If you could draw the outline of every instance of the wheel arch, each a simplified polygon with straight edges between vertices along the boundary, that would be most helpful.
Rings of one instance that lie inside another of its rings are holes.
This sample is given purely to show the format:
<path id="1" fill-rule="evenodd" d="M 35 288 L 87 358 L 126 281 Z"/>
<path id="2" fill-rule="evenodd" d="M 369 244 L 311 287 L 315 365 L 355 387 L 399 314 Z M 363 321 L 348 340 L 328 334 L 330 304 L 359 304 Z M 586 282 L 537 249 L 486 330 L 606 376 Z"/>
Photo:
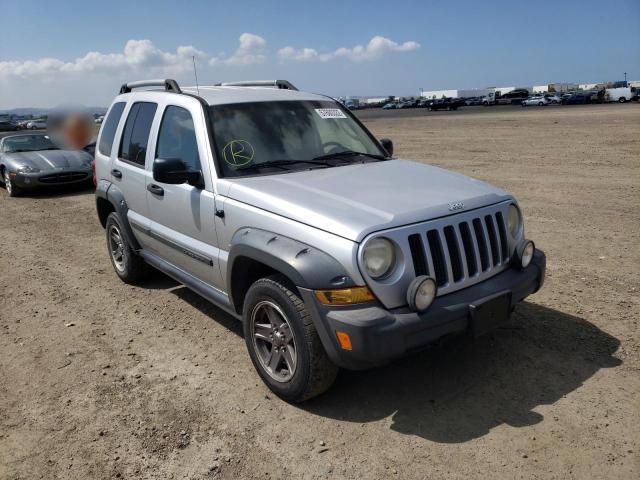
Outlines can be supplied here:
<path id="1" fill-rule="evenodd" d="M 97 185 L 95 190 L 96 202 L 96 208 L 99 220 L 103 228 L 105 228 L 109 214 L 113 212 L 117 213 L 122 224 L 123 232 L 127 240 L 134 250 L 138 250 L 141 248 L 134 235 L 130 224 L 128 220 L 128 207 L 122 191 L 111 183 L 105 180 L 100 180 Z"/>
<path id="2" fill-rule="evenodd" d="M 242 305 L 247 292 L 251 285 L 260 278 L 278 273 L 283 275 L 290 281 L 292 286 L 311 289 L 328 288 L 337 288 L 355 286 L 355 282 L 337 260 L 325 252 L 293 239 L 264 230 L 249 228 L 240 228 L 232 238 L 227 267 L 227 282 L 230 301 L 238 313 L 242 313 Z"/>

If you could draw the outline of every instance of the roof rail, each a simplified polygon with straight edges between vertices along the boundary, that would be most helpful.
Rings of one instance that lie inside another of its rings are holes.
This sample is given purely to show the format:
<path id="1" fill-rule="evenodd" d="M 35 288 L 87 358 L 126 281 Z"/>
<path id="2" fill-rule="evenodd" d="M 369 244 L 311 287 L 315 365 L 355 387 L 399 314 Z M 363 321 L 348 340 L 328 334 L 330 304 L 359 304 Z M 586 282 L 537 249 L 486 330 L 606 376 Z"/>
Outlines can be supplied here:
<path id="1" fill-rule="evenodd" d="M 131 82 L 122 85 L 120 89 L 120 94 L 129 93 L 135 88 L 152 87 L 159 86 L 164 87 L 165 91 L 177 93 L 183 93 L 176 81 L 172 79 L 156 79 L 154 80 L 146 80 Z"/>
<path id="2" fill-rule="evenodd" d="M 281 89 L 295 90 L 296 91 L 298 90 L 293 84 L 286 80 L 266 80 L 262 81 L 258 80 L 256 81 L 248 81 L 230 82 L 226 82 L 215 84 L 215 86 L 229 86 L 252 87 L 271 87 Z"/>

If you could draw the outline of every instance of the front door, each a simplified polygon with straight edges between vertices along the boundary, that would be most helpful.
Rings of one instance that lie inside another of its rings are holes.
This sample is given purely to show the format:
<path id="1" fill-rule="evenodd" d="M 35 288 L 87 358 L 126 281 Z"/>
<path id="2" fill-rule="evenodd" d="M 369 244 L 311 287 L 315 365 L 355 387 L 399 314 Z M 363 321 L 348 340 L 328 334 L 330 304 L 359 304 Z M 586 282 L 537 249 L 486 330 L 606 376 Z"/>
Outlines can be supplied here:
<path id="1" fill-rule="evenodd" d="M 186 105 L 167 105 L 163 113 L 155 146 L 155 158 L 180 158 L 191 170 L 202 171 L 205 187 L 201 188 L 186 184 L 167 184 L 157 181 L 150 175 L 148 180 L 147 197 L 151 219 L 149 228 L 150 236 L 150 248 L 166 261 L 194 277 L 222 291 L 221 276 L 218 261 L 217 238 L 215 228 L 215 202 L 210 173 L 211 164 L 207 159 L 207 146 L 206 131 L 200 115 L 192 115 L 192 110 L 198 113 L 199 104 L 193 99 L 188 98 L 183 101 L 196 103 L 197 107 Z"/>

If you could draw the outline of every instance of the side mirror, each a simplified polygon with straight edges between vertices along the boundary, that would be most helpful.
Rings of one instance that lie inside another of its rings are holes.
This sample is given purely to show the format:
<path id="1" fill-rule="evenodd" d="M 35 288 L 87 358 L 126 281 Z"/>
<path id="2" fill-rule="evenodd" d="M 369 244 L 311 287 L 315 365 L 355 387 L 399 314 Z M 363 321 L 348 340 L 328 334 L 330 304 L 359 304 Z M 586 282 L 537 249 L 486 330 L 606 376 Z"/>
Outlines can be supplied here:
<path id="1" fill-rule="evenodd" d="M 386 138 L 384 138 L 379 140 L 382 147 L 386 150 L 390 157 L 391 155 L 392 157 L 394 149 L 393 144 L 393 143 L 390 139 Z"/>
<path id="2" fill-rule="evenodd" d="M 203 188 L 203 180 L 201 171 L 197 170 L 190 170 L 184 161 L 178 158 L 173 158 L 163 159 L 159 158 L 154 160 L 152 174 L 153 172 L 153 179 L 161 183 L 170 184 L 180 184 L 187 183 L 198 188 Z"/>

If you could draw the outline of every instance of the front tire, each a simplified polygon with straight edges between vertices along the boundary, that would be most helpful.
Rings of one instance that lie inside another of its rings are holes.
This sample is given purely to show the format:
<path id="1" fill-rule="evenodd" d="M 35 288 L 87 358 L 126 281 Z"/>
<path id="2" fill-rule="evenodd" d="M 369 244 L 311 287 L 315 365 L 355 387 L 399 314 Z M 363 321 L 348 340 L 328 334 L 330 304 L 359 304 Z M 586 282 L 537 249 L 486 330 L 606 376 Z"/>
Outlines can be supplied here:
<path id="1" fill-rule="evenodd" d="M 4 169 L 2 172 L 3 180 L 7 194 L 11 197 L 16 197 L 20 195 L 21 191 L 19 187 L 17 187 L 11 178 L 8 170 Z"/>
<path id="2" fill-rule="evenodd" d="M 302 300 L 288 280 L 283 275 L 274 275 L 256 281 L 250 288 L 245 298 L 243 309 L 243 322 L 245 342 L 251 359 L 259 375 L 272 392 L 288 402 L 301 402 L 321 394 L 332 385 L 336 377 L 338 369 L 329 359 L 322 345 L 310 315 Z"/>
<path id="3" fill-rule="evenodd" d="M 626 102 L 626 98 L 624 97 L 620 97 L 618 101 L 620 102 L 618 103 L 624 103 Z"/>
<path id="4" fill-rule="evenodd" d="M 123 233 L 122 221 L 117 213 L 113 212 L 108 215 L 105 230 L 109 257 L 116 273 L 122 281 L 129 284 L 133 284 L 137 283 L 145 277 L 148 271 L 147 265 L 142 258 L 138 256 Z"/>

